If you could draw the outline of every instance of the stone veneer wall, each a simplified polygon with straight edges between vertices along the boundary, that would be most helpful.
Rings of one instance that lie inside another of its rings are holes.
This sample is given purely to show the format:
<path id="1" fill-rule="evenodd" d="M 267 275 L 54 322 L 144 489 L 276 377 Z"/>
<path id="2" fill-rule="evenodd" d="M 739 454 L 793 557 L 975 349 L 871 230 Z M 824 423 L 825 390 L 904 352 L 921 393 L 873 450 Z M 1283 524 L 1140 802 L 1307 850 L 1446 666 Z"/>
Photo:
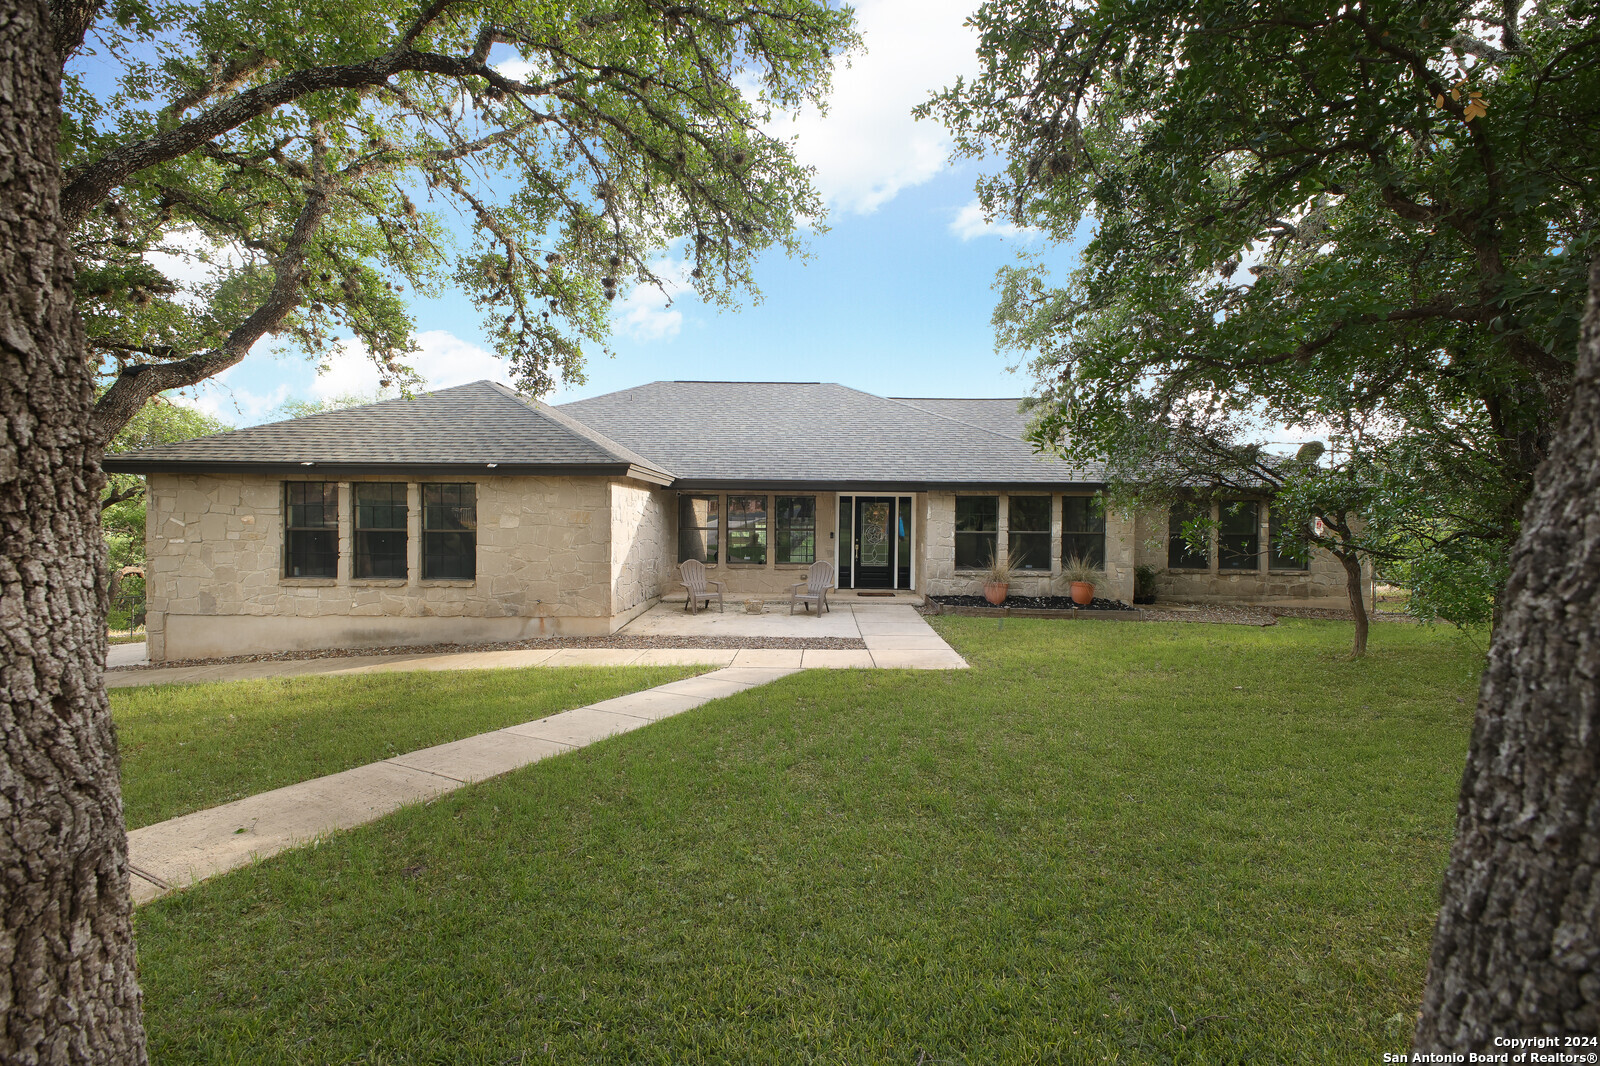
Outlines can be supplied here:
<path id="1" fill-rule="evenodd" d="M 613 616 L 631 616 L 660 599 L 670 580 L 676 581 L 676 570 L 670 558 L 672 543 L 670 510 L 675 494 L 630 482 L 613 482 L 610 487 L 611 605 Z"/>
<path id="2" fill-rule="evenodd" d="M 984 582 L 981 571 L 955 568 L 955 492 L 931 492 L 926 495 L 926 508 L 923 521 L 926 537 L 924 553 L 926 581 L 918 585 L 928 595 L 982 595 Z M 1096 587 L 1096 596 L 1131 602 L 1133 594 L 1133 570 L 1135 563 L 1135 526 L 1132 517 L 1111 509 L 1106 514 L 1106 585 Z M 1052 494 L 1051 547 L 1051 571 L 1028 572 L 1009 588 L 1013 595 L 1034 596 L 1069 595 L 1070 587 L 1059 578 L 1062 562 L 1062 513 L 1061 494 Z M 1007 555 L 1009 533 L 1007 491 L 974 488 L 958 495 L 997 495 L 1001 498 L 997 547 L 1003 561 Z M 1046 495 L 1046 490 L 1016 493 L 1020 495 Z"/>
<path id="3" fill-rule="evenodd" d="M 612 632 L 615 596 L 633 596 L 647 587 L 647 570 L 630 591 L 614 590 L 612 575 L 612 490 L 607 478 L 513 477 L 431 478 L 427 481 L 472 481 L 477 485 L 477 571 L 475 580 L 422 580 L 420 491 L 415 477 L 340 478 L 340 563 L 336 579 L 283 578 L 283 478 L 258 475 L 205 476 L 157 474 L 149 477 L 147 508 L 147 633 L 152 660 L 329 647 L 362 647 L 446 641 L 505 640 L 554 633 L 592 635 Z M 355 481 L 408 481 L 408 579 L 362 580 L 351 577 L 354 535 L 350 484 Z M 641 513 L 636 526 L 649 526 Z"/>
<path id="4" fill-rule="evenodd" d="M 1216 540 L 1213 536 L 1208 570 L 1173 570 L 1168 568 L 1168 514 L 1165 510 L 1142 511 L 1138 516 L 1138 563 L 1155 567 L 1159 571 L 1156 584 L 1158 602 L 1290 604 L 1315 607 L 1349 608 L 1344 567 L 1331 554 L 1317 549 L 1312 552 L 1308 571 L 1272 570 L 1236 571 L 1218 569 Z M 1264 547 L 1268 541 L 1270 503 L 1259 508 L 1259 541 Z M 1364 563 L 1363 570 L 1368 609 L 1372 606 L 1373 576 L 1370 563 Z"/>

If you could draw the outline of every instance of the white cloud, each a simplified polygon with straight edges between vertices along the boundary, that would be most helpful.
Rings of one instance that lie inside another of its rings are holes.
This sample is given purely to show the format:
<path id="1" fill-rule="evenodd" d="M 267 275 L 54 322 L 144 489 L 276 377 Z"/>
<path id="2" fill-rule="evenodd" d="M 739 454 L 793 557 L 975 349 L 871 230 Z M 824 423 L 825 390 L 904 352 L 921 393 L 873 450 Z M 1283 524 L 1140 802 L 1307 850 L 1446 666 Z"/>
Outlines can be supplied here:
<path id="1" fill-rule="evenodd" d="M 410 364 L 424 379 L 427 388 L 447 388 L 482 379 L 505 381 L 510 376 L 505 361 L 494 353 L 441 330 L 429 330 L 415 335 L 420 349 L 409 357 Z M 327 369 L 317 374 L 308 392 L 317 399 L 329 399 L 352 395 L 373 395 L 380 391 L 380 374 L 362 345 L 353 338 L 340 341 L 328 360 Z"/>
<path id="2" fill-rule="evenodd" d="M 258 392 L 234 382 L 244 368 L 242 362 L 187 390 L 172 394 L 174 401 L 194 407 L 230 425 L 249 425 L 265 420 L 293 395 L 293 387 L 286 382 L 264 392 Z M 246 360 L 256 358 L 255 351 Z M 261 358 L 269 357 L 263 352 Z"/>
<path id="3" fill-rule="evenodd" d="M 946 168 L 951 144 L 942 126 L 935 121 L 914 122 L 909 111 L 961 75 L 977 73 L 976 33 L 962 23 L 974 6 L 972 0 L 862 0 L 856 6 L 857 22 L 868 52 L 854 58 L 853 66 L 836 70 L 827 116 L 809 107 L 797 120 L 784 116 L 768 128 L 775 136 L 794 137 L 800 162 L 815 166 L 818 187 L 831 207 L 863 214 L 871 213 L 903 189 L 929 180 Z"/>
<path id="4" fill-rule="evenodd" d="M 175 298 L 178 302 L 192 306 L 201 302 L 191 291 L 210 282 L 219 271 L 235 271 L 243 265 L 244 257 L 235 245 L 217 245 L 194 227 L 184 226 L 165 234 L 160 245 L 144 253 L 145 260 L 181 288 Z"/>
<path id="5" fill-rule="evenodd" d="M 980 203 L 975 198 L 960 209 L 949 225 L 949 231 L 963 241 L 969 241 L 979 237 L 990 236 L 1028 241 L 1042 235 L 1042 231 L 1033 227 L 1019 227 L 1009 222 L 994 222 L 986 220 Z"/>
<path id="6" fill-rule="evenodd" d="M 650 268 L 662 281 L 662 287 L 647 284 L 639 285 L 630 291 L 613 315 L 613 324 L 616 329 L 639 341 L 656 341 L 676 337 L 682 329 L 683 313 L 671 307 L 674 298 L 692 290 L 686 262 L 664 257 L 651 263 Z"/>

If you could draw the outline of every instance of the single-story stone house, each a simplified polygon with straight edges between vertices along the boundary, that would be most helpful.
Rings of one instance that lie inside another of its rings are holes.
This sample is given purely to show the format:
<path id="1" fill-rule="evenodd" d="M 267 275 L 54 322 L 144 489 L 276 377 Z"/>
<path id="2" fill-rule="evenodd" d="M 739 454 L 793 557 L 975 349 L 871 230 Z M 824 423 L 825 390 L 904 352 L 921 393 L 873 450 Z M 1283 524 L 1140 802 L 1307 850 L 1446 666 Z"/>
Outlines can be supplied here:
<path id="1" fill-rule="evenodd" d="M 108 470 L 147 475 L 147 630 L 153 661 L 266 651 L 611 633 L 662 598 L 680 597 L 679 561 L 700 558 L 734 595 L 782 595 L 815 559 L 835 563 L 840 590 L 894 590 L 923 595 L 979 593 L 982 567 L 995 555 L 1022 570 L 1018 594 L 1059 594 L 1062 561 L 1081 554 L 1102 564 L 1108 577 L 1099 595 L 1130 601 L 1136 565 L 1159 566 L 1158 595 L 1188 601 L 1344 605 L 1343 571 L 1330 556 L 1301 561 L 1278 554 L 1277 520 L 1267 499 L 1212 502 L 1222 525 L 1208 552 L 1195 553 L 1169 533 L 1169 514 L 1124 514 L 1101 507 L 1102 472 L 1038 454 L 1022 439 L 1027 419 L 1013 399 L 888 398 L 825 383 L 663 381 L 554 407 L 484 382 L 107 457 Z"/>

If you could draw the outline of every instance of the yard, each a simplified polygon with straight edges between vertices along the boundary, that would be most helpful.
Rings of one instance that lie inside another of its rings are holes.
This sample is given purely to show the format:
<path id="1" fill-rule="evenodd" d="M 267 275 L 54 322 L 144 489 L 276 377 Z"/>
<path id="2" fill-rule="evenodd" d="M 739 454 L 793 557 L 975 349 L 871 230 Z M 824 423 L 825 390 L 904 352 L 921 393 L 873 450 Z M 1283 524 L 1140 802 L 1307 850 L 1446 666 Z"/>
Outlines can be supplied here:
<path id="1" fill-rule="evenodd" d="M 401 813 L 141 908 L 136 928 L 155 1062 L 1027 1062 L 1374 1061 L 1405 1046 L 1421 985 L 1482 656 L 1444 630 L 1382 624 L 1365 661 L 1347 661 L 1348 624 L 1297 620 L 1268 628 L 938 618 L 934 624 L 974 666 L 969 673 L 808 671 Z M 337 709 L 349 681 L 303 683 Z M 216 687 L 186 690 L 197 704 L 226 696 Z"/>

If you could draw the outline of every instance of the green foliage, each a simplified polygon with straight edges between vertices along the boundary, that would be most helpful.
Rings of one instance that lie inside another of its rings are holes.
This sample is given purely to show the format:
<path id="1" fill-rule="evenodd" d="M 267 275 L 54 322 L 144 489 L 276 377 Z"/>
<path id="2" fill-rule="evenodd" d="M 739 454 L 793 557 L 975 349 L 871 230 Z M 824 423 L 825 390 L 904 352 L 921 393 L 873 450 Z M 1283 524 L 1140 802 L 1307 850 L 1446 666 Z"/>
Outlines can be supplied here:
<path id="1" fill-rule="evenodd" d="M 370 394 L 349 393 L 338 396 L 315 400 L 292 399 L 282 404 L 276 413 L 285 418 L 294 419 L 376 403 L 389 398 L 393 398 L 380 393 Z"/>
<path id="2" fill-rule="evenodd" d="M 1379 624 L 1371 656 L 1357 664 L 1344 657 L 1350 625 L 1286 620 L 1274 627 L 940 618 L 930 620 L 974 666 L 970 671 L 805 671 L 213 879 L 138 909 L 141 979 L 153 1058 L 164 1063 L 318 1061 L 680 1063 L 1372 1063 L 1406 1044 L 1424 974 L 1483 659 L 1438 630 Z"/>
<path id="3" fill-rule="evenodd" d="M 177 442 L 229 431 L 232 427 L 208 414 L 187 405 L 157 398 L 144 405 L 107 445 L 107 453 L 128 452 L 160 444 Z M 115 570 L 128 565 L 142 565 L 145 560 L 145 502 L 142 476 L 114 473 L 108 477 L 107 499 L 133 493 L 102 509 L 101 518 L 110 569 Z"/>
<path id="4" fill-rule="evenodd" d="M 78 298 L 91 345 L 106 376 L 149 364 L 194 381 L 236 360 L 263 334 L 274 333 L 319 360 L 344 336 L 353 336 L 376 362 L 385 388 L 404 389 L 417 381 L 405 362 L 414 347 L 409 297 L 458 285 L 483 312 L 490 336 L 525 390 L 542 394 L 559 378 L 581 383 L 584 343 L 605 344 L 609 302 L 633 285 L 659 284 L 654 258 L 681 244 L 698 295 L 723 304 L 754 289 L 752 263 L 768 247 L 797 251 L 796 220 L 819 218 L 823 206 L 788 144 L 762 132 L 767 117 L 824 98 L 834 59 L 857 47 L 851 12 L 818 0 L 599 3 L 492 0 L 420 6 L 396 0 L 321 0 L 292 4 L 231 0 L 129 3 L 104 8 L 85 46 L 119 70 L 116 91 L 97 96 L 76 59 L 64 75 L 63 163 L 69 212 L 77 212 Z M 461 247 L 451 237 L 460 221 L 469 232 Z"/>
<path id="5" fill-rule="evenodd" d="M 1001 272 L 995 320 L 1001 347 L 1032 354 L 1043 400 L 1036 440 L 1074 453 L 1159 463 L 1170 448 L 1210 453 L 1197 470 L 1274 468 L 1302 500 L 1369 508 L 1378 528 L 1363 543 L 1417 561 L 1443 544 L 1481 561 L 1503 556 L 1569 390 L 1600 186 L 1600 24 L 1593 0 L 1571 0 L 1525 9 L 1488 2 L 1295 3 L 1288 0 L 1093 0 L 990 0 L 978 12 L 983 70 L 926 105 L 954 130 L 962 153 L 1002 155 L 1007 168 L 979 185 L 985 208 L 1063 240 L 1088 233 L 1081 266 L 1062 284 L 1041 257 Z M 1329 461 L 1292 463 L 1262 448 L 1272 425 L 1328 441 Z M 1476 599 L 1490 565 L 1465 568 L 1455 591 L 1424 598 L 1446 617 Z M 1449 582 L 1449 567 L 1432 563 L 1404 571 Z"/>

